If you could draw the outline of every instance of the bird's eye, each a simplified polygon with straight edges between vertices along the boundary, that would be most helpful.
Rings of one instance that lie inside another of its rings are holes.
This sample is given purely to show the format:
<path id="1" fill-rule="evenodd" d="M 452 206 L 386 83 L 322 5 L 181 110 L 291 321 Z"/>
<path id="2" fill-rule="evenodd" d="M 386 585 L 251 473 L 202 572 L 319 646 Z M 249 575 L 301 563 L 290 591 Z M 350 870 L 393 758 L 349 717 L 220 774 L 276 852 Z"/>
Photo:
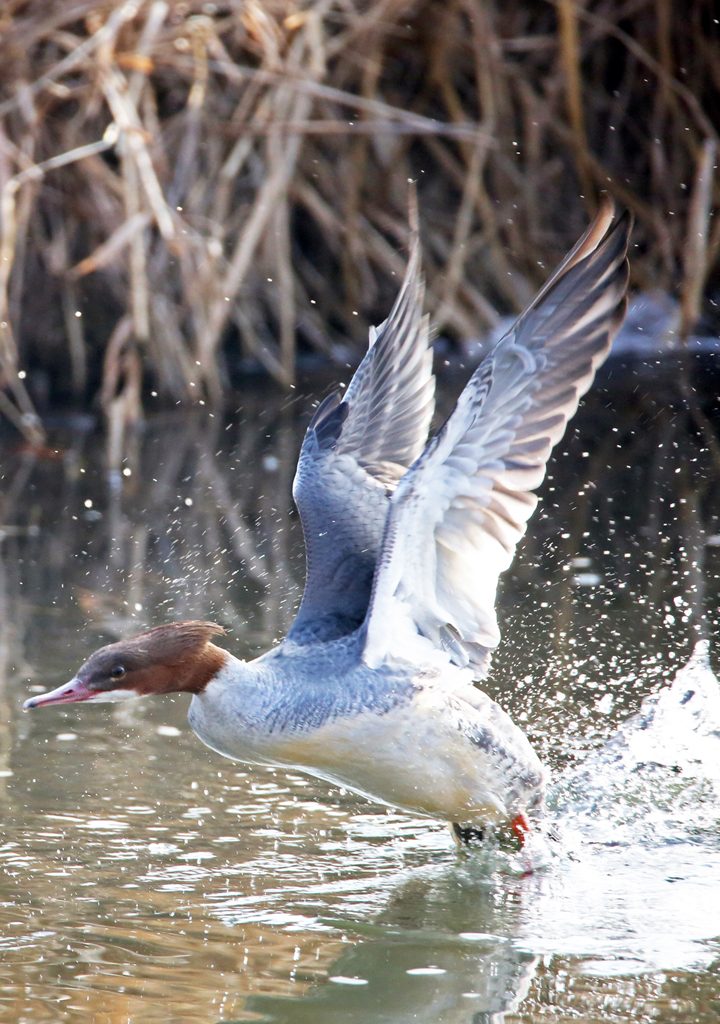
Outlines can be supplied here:
<path id="1" fill-rule="evenodd" d="M 110 678 L 114 680 L 118 680 L 124 677 L 126 673 L 125 667 L 121 665 L 117 665 L 111 670 L 110 674 Z"/>

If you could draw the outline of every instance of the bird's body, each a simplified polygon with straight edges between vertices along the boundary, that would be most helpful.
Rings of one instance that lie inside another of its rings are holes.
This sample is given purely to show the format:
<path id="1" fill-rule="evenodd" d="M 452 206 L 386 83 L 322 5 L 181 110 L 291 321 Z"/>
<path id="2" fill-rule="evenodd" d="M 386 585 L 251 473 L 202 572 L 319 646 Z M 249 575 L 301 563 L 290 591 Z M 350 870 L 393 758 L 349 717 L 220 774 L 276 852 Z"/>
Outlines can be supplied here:
<path id="1" fill-rule="evenodd" d="M 203 742 L 225 756 L 254 763 L 293 766 L 393 806 L 453 822 L 500 823 L 537 806 L 545 779 L 542 766 L 525 736 L 495 702 L 474 686 L 467 672 L 448 663 L 441 667 L 397 661 L 372 670 L 362 661 L 360 636 L 356 635 L 301 648 L 289 642 L 249 664 L 231 658 L 203 692 L 192 697 L 188 721 Z"/>
<path id="2" fill-rule="evenodd" d="M 509 565 L 537 500 L 532 492 L 542 481 L 548 456 L 608 352 L 625 310 L 629 218 L 616 219 L 611 204 L 605 202 L 590 228 L 511 329 L 473 373 L 448 421 L 427 441 L 434 404 L 434 380 L 417 239 L 403 284 L 389 318 L 371 334 L 370 347 L 345 393 L 331 395 L 317 407 L 301 449 L 293 491 L 301 515 L 307 555 L 307 579 L 300 609 L 286 640 L 256 661 L 242 662 L 211 642 L 223 629 L 207 622 L 174 623 L 108 646 L 94 653 L 68 684 L 26 702 L 26 707 L 176 692 L 192 693 L 189 722 L 202 741 L 223 755 L 251 763 L 293 766 L 391 805 L 450 822 L 460 838 L 494 825 L 512 824 L 519 838 L 542 804 L 546 773 L 525 735 L 477 685 L 487 673 L 492 650 L 499 641 L 494 602 L 499 576 Z"/>

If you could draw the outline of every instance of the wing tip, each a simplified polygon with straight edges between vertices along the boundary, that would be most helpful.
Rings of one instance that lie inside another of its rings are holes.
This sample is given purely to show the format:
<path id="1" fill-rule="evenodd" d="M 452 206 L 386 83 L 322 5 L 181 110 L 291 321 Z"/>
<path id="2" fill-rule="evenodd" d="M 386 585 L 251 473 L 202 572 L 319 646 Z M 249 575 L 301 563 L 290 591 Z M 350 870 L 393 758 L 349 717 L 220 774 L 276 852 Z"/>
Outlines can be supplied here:
<path id="1" fill-rule="evenodd" d="M 623 259 L 627 260 L 627 250 L 633 219 L 629 210 L 625 209 L 618 213 L 615 201 L 606 194 L 601 197 L 598 211 L 587 229 L 569 255 L 562 262 L 550 281 L 556 280 L 564 276 L 572 268 L 585 260 L 591 259 L 602 251 L 608 252 L 617 246 L 618 265 L 622 264 Z"/>

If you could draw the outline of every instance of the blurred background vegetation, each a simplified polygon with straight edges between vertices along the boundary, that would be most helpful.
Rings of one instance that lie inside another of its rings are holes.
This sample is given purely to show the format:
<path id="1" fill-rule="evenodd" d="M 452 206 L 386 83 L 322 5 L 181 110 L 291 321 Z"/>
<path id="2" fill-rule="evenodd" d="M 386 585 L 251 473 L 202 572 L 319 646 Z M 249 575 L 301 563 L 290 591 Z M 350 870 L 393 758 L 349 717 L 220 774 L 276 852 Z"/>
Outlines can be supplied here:
<path id="1" fill-rule="evenodd" d="M 43 436 L 39 414 L 60 406 L 103 409 L 114 432 L 139 419 L 143 400 L 217 403 L 252 372 L 263 371 L 288 388 L 303 367 L 356 360 L 366 343 L 367 325 L 385 317 L 406 261 L 409 180 L 417 182 L 431 316 L 439 332 L 458 348 L 520 309 L 583 228 L 601 191 L 608 191 L 637 218 L 631 262 L 635 289 L 660 289 L 678 298 L 677 334 L 681 339 L 700 324 L 717 327 L 720 180 L 717 173 L 720 55 L 717 7 L 709 0 L 619 0 L 504 3 L 496 0 L 243 0 L 204 3 L 197 0 L 4 0 L 0 15 L 0 412 L 32 440 Z"/>

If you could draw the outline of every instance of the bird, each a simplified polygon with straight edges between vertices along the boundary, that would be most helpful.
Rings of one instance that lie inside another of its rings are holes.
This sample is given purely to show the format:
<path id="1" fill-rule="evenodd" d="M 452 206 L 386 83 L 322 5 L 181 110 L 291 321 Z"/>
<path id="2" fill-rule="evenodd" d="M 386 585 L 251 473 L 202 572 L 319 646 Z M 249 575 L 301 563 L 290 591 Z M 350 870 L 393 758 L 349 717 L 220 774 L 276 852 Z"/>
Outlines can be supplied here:
<path id="1" fill-rule="evenodd" d="M 25 700 L 24 710 L 70 703 L 94 703 L 173 693 L 190 693 L 188 723 L 203 743 L 223 756 L 254 765 L 289 766 L 393 808 L 446 822 L 459 847 L 506 835 L 520 847 L 542 817 L 549 774 L 524 732 L 481 687 L 500 637 L 495 607 L 499 577 L 510 565 L 536 503 L 549 456 L 607 354 L 625 315 L 628 283 L 627 249 L 632 218 L 604 197 L 590 226 L 508 331 L 495 342 L 470 377 L 447 420 L 428 440 L 435 404 L 432 340 L 418 234 L 414 228 L 404 278 L 387 320 L 369 331 L 369 347 L 346 389 L 333 391 L 315 408 L 301 445 L 293 489 L 305 540 L 306 579 L 299 609 L 286 637 L 265 654 L 246 662 L 216 643 L 225 630 L 211 621 L 170 622 L 95 650 L 68 683 Z"/>

